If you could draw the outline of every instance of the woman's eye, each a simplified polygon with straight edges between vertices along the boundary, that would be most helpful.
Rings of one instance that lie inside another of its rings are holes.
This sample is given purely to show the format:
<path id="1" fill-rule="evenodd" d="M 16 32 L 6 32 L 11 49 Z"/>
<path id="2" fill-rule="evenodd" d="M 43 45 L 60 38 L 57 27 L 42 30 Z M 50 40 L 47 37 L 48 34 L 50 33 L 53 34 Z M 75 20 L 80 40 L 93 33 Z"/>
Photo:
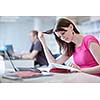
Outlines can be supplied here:
<path id="1" fill-rule="evenodd" d="M 64 32 L 61 34 L 64 35 L 66 33 Z"/>
<path id="2" fill-rule="evenodd" d="M 68 31 L 66 30 L 62 32 L 62 35 L 66 34 L 64 33 Z"/>

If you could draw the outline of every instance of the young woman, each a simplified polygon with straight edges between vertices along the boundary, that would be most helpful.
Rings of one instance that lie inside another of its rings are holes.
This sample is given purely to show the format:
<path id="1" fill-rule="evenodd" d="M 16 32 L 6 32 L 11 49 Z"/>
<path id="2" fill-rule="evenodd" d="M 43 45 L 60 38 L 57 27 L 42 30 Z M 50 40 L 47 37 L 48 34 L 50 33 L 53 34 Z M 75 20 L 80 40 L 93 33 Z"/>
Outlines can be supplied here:
<path id="1" fill-rule="evenodd" d="M 49 63 L 57 63 L 62 64 L 67 60 L 73 55 L 74 60 L 75 64 L 70 64 L 70 66 L 80 69 L 80 71 L 100 76 L 100 46 L 98 41 L 94 36 L 90 35 L 84 36 L 80 34 L 80 33 L 73 22 L 71 20 L 64 18 L 62 18 L 58 20 L 53 31 L 56 39 L 60 47 L 61 50 L 62 48 L 64 52 L 63 52 L 62 56 L 58 59 L 54 59 L 53 57 L 48 50 L 44 36 L 44 33 L 40 32 L 38 37 L 39 37 L 40 40 L 43 46 L 47 59 Z"/>

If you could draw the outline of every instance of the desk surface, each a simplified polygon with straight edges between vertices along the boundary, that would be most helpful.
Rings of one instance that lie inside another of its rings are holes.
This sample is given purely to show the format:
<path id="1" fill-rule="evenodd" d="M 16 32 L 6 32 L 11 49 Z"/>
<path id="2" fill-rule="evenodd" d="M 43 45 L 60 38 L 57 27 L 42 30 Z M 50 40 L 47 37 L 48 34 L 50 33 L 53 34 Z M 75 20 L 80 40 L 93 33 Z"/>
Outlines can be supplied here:
<path id="1" fill-rule="evenodd" d="M 21 80 L 13 80 L 2 78 L 1 77 L 1 82 L 4 83 L 100 83 L 100 77 L 95 76 L 83 73 L 77 73 L 65 74 L 61 74 L 53 73 L 53 75 L 51 76 L 46 76 L 34 78 L 25 79 Z"/>
<path id="2" fill-rule="evenodd" d="M 27 60 L 20 59 L 16 60 L 12 60 L 12 61 L 14 65 L 14 66 L 19 67 L 30 67 L 34 66 L 34 60 Z M 8 68 L 12 68 L 12 65 L 10 61 L 8 60 L 4 60 L 5 62 L 6 70 Z"/>

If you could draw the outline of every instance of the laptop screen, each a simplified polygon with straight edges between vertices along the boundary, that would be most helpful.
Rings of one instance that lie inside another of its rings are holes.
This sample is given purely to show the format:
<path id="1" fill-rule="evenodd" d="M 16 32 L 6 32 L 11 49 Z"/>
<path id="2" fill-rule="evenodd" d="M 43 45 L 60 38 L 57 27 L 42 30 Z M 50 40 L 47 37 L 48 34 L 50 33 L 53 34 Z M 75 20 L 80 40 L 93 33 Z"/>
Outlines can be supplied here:
<path id="1" fill-rule="evenodd" d="M 5 45 L 6 50 L 9 56 L 13 56 L 12 55 L 14 52 L 13 45 Z"/>

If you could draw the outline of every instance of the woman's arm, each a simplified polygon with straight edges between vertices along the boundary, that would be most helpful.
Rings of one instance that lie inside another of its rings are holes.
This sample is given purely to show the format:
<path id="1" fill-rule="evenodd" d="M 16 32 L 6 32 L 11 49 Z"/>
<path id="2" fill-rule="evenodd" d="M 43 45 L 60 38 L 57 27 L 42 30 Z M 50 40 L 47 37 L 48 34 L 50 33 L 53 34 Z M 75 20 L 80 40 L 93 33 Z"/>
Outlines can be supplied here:
<path id="1" fill-rule="evenodd" d="M 57 63 L 62 64 L 70 57 L 68 57 L 63 54 L 62 57 L 61 57 L 58 59 L 56 59 L 53 57 L 48 49 L 44 36 L 44 35 L 45 34 L 40 32 L 38 35 L 39 39 L 41 42 L 43 46 L 46 57 L 48 61 L 48 63 Z"/>
<path id="2" fill-rule="evenodd" d="M 67 65 L 71 67 L 75 68 L 79 70 L 79 72 L 82 72 L 91 74 L 95 74 L 100 73 L 100 64 L 99 66 L 95 66 L 91 68 L 81 68 L 77 65 L 70 62 L 67 64 Z"/>
<path id="3" fill-rule="evenodd" d="M 100 73 L 100 65 L 98 66 L 97 66 L 90 68 L 83 68 L 79 70 L 82 72 L 83 72 L 91 74 L 95 74 Z"/>
<path id="4" fill-rule="evenodd" d="M 93 42 L 89 44 L 91 45 L 90 46 L 89 49 L 91 53 L 99 65 L 97 66 L 95 66 L 91 68 L 86 68 L 80 70 L 83 72 L 84 72 L 92 74 L 100 73 L 100 45 L 96 44 L 98 43 Z"/>
<path id="5" fill-rule="evenodd" d="M 89 68 L 81 68 L 77 65 L 72 63 L 69 63 L 68 66 L 73 67 L 80 70 L 80 72 L 83 72 L 91 74 L 95 74 L 100 73 L 100 46 L 96 43 L 94 42 L 93 41 L 90 45 L 89 49 L 91 53 L 99 65 L 97 66 L 96 66 Z"/>

